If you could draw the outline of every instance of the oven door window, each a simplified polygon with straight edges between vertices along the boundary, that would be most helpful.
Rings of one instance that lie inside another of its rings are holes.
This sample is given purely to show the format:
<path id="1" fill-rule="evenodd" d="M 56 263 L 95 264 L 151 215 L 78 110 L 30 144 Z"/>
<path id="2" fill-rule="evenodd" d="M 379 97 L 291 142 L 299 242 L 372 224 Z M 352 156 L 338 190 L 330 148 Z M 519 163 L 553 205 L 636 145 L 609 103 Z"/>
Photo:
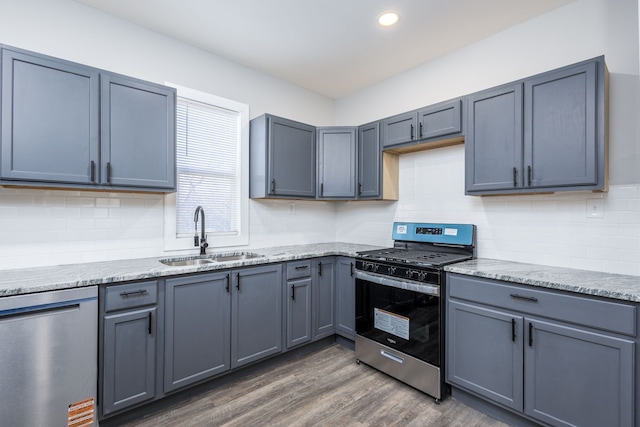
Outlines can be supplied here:
<path id="1" fill-rule="evenodd" d="M 436 366 L 440 366 L 440 304 L 439 297 L 393 287 L 381 285 L 362 280 L 357 280 L 356 287 L 356 332 L 360 335 Z"/>

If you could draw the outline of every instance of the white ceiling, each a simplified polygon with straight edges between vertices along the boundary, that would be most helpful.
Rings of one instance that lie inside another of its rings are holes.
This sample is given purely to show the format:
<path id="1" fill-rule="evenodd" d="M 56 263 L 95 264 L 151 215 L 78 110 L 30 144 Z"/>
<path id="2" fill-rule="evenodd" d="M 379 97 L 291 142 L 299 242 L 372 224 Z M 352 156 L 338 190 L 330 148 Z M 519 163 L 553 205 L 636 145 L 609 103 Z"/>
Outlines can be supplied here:
<path id="1" fill-rule="evenodd" d="M 76 0 L 82 3 L 249 67 L 277 77 L 333 98 L 339 98 L 537 16 L 563 6 L 576 0 L 296 0 Z M 386 10 L 394 10 L 400 13 L 400 22 L 394 28 L 381 28 L 376 21 L 377 15 Z"/>

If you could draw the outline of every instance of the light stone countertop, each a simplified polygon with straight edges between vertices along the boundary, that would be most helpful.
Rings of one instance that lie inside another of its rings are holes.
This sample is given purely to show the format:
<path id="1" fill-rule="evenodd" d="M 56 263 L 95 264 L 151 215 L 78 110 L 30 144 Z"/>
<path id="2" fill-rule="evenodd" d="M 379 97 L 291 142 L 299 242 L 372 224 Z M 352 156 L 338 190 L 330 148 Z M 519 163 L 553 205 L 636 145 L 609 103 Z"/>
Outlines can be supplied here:
<path id="1" fill-rule="evenodd" d="M 491 259 L 484 259 L 480 258 L 446 266 L 445 270 L 449 272 L 539 287 L 597 296 L 632 302 L 640 302 L 640 276 L 625 275 L 593 271 L 515 262 Z"/>
<path id="2" fill-rule="evenodd" d="M 245 252 L 257 253 L 264 257 L 244 260 L 212 263 L 203 265 L 180 267 L 172 267 L 161 264 L 160 259 L 182 259 L 194 256 L 180 256 L 170 255 L 162 257 L 100 262 L 5 270 L 0 270 L 0 297 L 82 287 L 120 282 L 150 279 L 193 273 L 219 270 L 325 256 L 356 256 L 358 251 L 373 250 L 381 247 L 360 244 L 340 243 L 339 242 L 275 247 L 269 248 L 249 249 L 241 251 L 221 251 L 208 253 L 206 257 L 212 257 L 216 254 L 231 254 Z"/>

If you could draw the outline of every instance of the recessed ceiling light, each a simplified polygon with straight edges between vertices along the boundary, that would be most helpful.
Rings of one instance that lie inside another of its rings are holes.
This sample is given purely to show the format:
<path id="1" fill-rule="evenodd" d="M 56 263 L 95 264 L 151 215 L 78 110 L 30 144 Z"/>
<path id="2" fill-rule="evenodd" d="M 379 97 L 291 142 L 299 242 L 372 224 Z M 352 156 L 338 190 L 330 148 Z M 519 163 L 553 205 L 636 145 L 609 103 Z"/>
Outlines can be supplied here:
<path id="1" fill-rule="evenodd" d="M 381 26 L 385 26 L 386 27 L 391 26 L 397 23 L 399 19 L 399 15 L 396 12 L 390 11 L 381 14 L 378 18 L 378 22 Z"/>

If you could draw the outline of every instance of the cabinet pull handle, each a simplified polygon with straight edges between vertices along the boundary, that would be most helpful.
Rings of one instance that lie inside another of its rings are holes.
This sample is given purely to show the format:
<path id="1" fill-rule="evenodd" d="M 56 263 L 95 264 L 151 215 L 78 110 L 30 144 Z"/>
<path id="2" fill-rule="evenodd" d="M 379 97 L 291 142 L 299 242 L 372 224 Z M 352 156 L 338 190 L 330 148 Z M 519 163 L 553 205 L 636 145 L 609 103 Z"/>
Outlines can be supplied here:
<path id="1" fill-rule="evenodd" d="M 236 287 L 239 292 L 240 288 L 240 273 L 238 273 L 240 272 L 236 273 L 236 279 L 237 279 L 236 283 Z"/>
<path id="2" fill-rule="evenodd" d="M 362 184 L 360 183 L 358 183 L 358 195 L 361 195 L 362 193 Z"/>
<path id="3" fill-rule="evenodd" d="M 537 302 L 539 300 L 535 297 L 522 295 L 516 294 L 510 294 L 510 295 L 512 298 L 524 300 L 533 302 Z"/>
<path id="4" fill-rule="evenodd" d="M 531 186 L 532 184 L 532 168 L 529 164 L 528 169 L 528 186 Z"/>
<path id="5" fill-rule="evenodd" d="M 350 274 L 352 278 L 354 275 L 354 266 L 353 262 L 351 263 L 350 264 Z"/>
<path id="6" fill-rule="evenodd" d="M 322 262 L 319 262 L 318 265 L 319 269 L 318 272 L 319 276 L 322 276 Z"/>
<path id="7" fill-rule="evenodd" d="M 515 342 L 516 340 L 516 323 L 515 319 L 512 319 L 511 324 L 512 322 L 512 341 Z"/>
<path id="8" fill-rule="evenodd" d="M 323 197 L 324 185 L 322 182 L 320 185 L 320 197 Z"/>
<path id="9" fill-rule="evenodd" d="M 533 345 L 533 325 L 530 321 L 529 323 L 529 341 L 528 343 L 531 348 Z"/>
<path id="10" fill-rule="evenodd" d="M 419 124 L 419 138 L 422 138 L 423 134 L 423 125 L 421 121 Z"/>
<path id="11" fill-rule="evenodd" d="M 513 167 L 513 183 L 514 187 L 517 187 L 517 168 L 515 167 Z"/>
<path id="12" fill-rule="evenodd" d="M 110 184 L 111 182 L 111 169 L 110 162 L 107 162 L 106 167 L 106 182 Z"/>
<path id="13" fill-rule="evenodd" d="M 297 270 L 301 270 L 306 269 L 310 266 L 306 265 L 302 265 L 300 266 L 296 266 L 295 269 Z"/>
<path id="14" fill-rule="evenodd" d="M 148 317 L 148 332 L 150 336 L 152 333 L 152 314 L 153 313 L 149 312 Z"/>
<path id="15" fill-rule="evenodd" d="M 148 293 L 149 292 L 145 289 L 141 289 L 139 290 L 126 292 L 122 292 L 121 291 L 120 296 L 125 297 L 136 295 L 143 295 Z"/>
<path id="16" fill-rule="evenodd" d="M 226 292 L 229 293 L 230 291 L 230 274 L 227 274 L 226 277 Z"/>
<path id="17" fill-rule="evenodd" d="M 90 163 L 90 180 L 91 182 L 95 182 L 95 161 L 92 160 Z"/>
<path id="18" fill-rule="evenodd" d="M 292 293 L 292 300 L 295 301 L 295 285 L 291 285 Z"/>
<path id="19" fill-rule="evenodd" d="M 271 185 L 271 194 L 275 194 L 276 183 L 274 178 L 273 180 L 272 178 Z"/>
<path id="20" fill-rule="evenodd" d="M 414 126 L 412 123 L 410 126 L 410 139 L 413 140 L 414 138 Z"/>

